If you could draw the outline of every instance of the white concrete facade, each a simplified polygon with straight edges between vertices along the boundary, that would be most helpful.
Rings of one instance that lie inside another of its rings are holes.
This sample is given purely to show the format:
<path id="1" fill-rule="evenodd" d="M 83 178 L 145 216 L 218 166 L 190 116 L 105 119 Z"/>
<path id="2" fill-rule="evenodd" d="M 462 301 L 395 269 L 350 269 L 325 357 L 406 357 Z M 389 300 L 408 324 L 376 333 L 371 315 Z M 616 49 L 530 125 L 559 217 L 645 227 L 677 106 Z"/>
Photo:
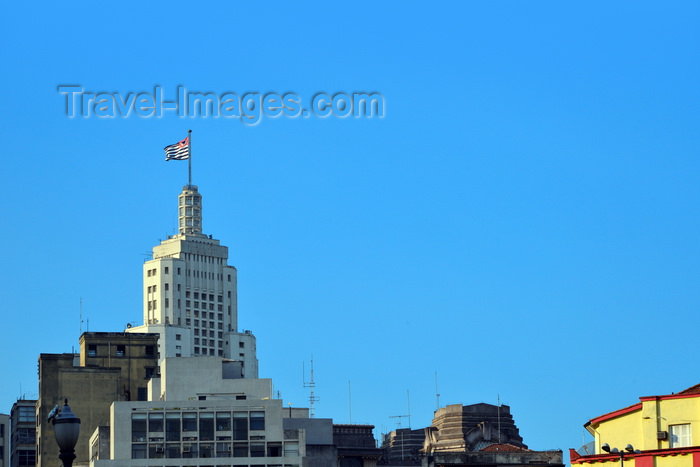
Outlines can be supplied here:
<path id="1" fill-rule="evenodd" d="M 306 453 L 306 433 L 304 429 L 284 429 L 282 400 L 271 399 L 272 383 L 270 379 L 239 378 L 235 371 L 241 363 L 217 357 L 199 357 L 195 358 L 166 358 L 161 367 L 161 378 L 151 379 L 151 400 L 144 402 L 113 402 L 110 412 L 110 427 L 97 427 L 90 439 L 90 467 L 164 466 L 213 466 L 302 467 Z"/>
<path id="2" fill-rule="evenodd" d="M 228 265 L 228 249 L 210 236 L 202 234 L 202 197 L 195 185 L 186 185 L 178 198 L 179 233 L 169 237 L 153 248 L 153 258 L 143 264 L 143 307 L 144 325 L 132 328 L 128 332 L 158 332 L 162 337 L 159 345 L 161 358 L 176 356 L 218 356 L 242 361 L 245 377 L 256 378 L 258 373 L 258 363 L 255 351 L 255 337 L 248 331 L 238 332 L 237 288 L 237 272 L 235 267 Z"/>

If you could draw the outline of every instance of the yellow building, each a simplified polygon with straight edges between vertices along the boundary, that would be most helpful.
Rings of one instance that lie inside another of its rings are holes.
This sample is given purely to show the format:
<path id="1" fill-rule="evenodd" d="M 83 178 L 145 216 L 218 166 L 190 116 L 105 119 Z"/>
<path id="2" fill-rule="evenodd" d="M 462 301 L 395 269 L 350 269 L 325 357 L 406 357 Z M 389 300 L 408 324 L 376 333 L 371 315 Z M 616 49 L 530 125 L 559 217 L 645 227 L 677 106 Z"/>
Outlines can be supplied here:
<path id="1" fill-rule="evenodd" d="M 570 460 L 572 466 L 593 464 L 597 467 L 606 465 L 617 466 L 623 464 L 628 467 L 700 467 L 700 384 L 675 394 L 657 396 L 641 397 L 639 403 L 596 417 L 583 426 L 595 437 L 595 454 L 582 456 L 570 449 Z"/>

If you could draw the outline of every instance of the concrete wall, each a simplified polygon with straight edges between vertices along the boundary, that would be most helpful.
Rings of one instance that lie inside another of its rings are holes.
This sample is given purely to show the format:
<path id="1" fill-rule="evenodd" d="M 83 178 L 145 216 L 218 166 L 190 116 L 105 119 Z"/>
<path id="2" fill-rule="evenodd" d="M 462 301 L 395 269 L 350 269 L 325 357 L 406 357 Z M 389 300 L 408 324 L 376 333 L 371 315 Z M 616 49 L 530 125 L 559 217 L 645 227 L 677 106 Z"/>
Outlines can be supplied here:
<path id="1" fill-rule="evenodd" d="M 226 394 L 231 395 L 237 394 L 259 399 L 272 398 L 272 379 L 223 379 L 223 371 L 224 360 L 219 357 L 193 357 L 191 358 L 166 358 L 161 367 L 161 396 L 157 399 L 168 400 L 192 400 L 204 395 Z"/>

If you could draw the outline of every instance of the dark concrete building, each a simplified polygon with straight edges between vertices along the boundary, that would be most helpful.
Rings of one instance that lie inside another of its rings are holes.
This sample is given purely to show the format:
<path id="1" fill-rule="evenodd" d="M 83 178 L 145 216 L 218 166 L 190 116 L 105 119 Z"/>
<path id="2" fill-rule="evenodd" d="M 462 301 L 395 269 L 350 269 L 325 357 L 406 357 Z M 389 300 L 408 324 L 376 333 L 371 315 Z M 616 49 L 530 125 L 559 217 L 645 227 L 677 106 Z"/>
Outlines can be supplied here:
<path id="1" fill-rule="evenodd" d="M 146 400 L 148 380 L 156 375 L 158 366 L 157 344 L 159 334 L 142 334 L 99 332 L 86 332 L 80 337 L 80 354 L 39 354 L 39 398 L 36 404 L 37 436 L 36 466 L 56 465 L 58 461 L 58 447 L 55 440 L 52 425 L 45 420 L 55 405 L 63 406 L 64 399 L 68 399 L 72 410 L 81 421 L 81 433 L 89 435 L 99 426 L 108 425 L 110 406 L 114 401 Z M 78 443 L 76 450 L 76 463 L 88 463 L 88 443 Z"/>

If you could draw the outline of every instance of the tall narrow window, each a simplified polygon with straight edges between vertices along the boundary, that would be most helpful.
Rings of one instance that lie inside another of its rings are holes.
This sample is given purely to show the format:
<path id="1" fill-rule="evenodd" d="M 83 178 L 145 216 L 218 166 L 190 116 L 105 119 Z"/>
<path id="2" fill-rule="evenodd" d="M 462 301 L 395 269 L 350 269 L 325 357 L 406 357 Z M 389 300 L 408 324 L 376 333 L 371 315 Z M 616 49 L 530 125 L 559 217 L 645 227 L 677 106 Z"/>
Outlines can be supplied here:
<path id="1" fill-rule="evenodd" d="M 248 414 L 245 412 L 234 412 L 233 417 L 233 440 L 248 440 Z"/>
<path id="2" fill-rule="evenodd" d="M 146 413 L 141 414 L 137 413 L 132 415 L 132 442 L 146 442 L 146 428 L 147 430 Z"/>
<path id="3" fill-rule="evenodd" d="M 180 441 L 180 413 L 166 413 L 166 441 Z"/>
<path id="4" fill-rule="evenodd" d="M 214 413 L 208 412 L 204 412 L 200 414 L 200 422 L 199 426 L 200 428 L 199 432 L 201 441 L 210 441 L 214 440 Z M 201 449 L 200 454 L 201 456 Z"/>

